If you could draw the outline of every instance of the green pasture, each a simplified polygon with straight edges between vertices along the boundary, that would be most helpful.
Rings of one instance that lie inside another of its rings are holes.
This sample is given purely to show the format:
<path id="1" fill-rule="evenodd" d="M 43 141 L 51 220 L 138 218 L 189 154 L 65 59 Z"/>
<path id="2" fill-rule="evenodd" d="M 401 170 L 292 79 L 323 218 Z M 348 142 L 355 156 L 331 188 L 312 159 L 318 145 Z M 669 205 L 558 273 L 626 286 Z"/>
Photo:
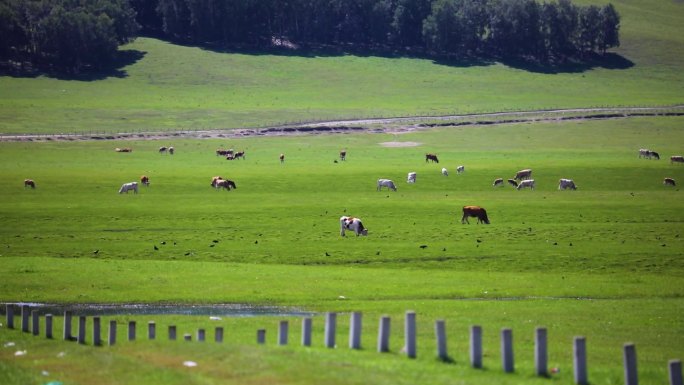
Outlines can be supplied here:
<path id="1" fill-rule="evenodd" d="M 227 328 L 224 345 L 145 340 L 146 316 L 110 316 L 120 324 L 120 343 L 114 347 L 96 348 L 32 336 L 0 327 L 0 383 L 45 383 L 54 378 L 68 384 L 129 384 L 298 383 L 384 383 L 491 384 L 572 383 L 572 337 L 587 336 L 591 384 L 623 384 L 622 344 L 634 341 L 638 350 L 640 383 L 659 384 L 667 381 L 667 360 L 682 357 L 684 205 L 679 188 L 662 186 L 664 176 L 684 182 L 684 166 L 669 163 L 669 156 L 683 153 L 682 117 L 660 117 L 433 129 L 401 134 L 376 133 L 209 139 L 166 138 L 162 141 L 17 142 L 0 144 L 0 302 L 99 303 L 242 303 L 289 306 L 314 312 L 314 347 L 299 348 L 299 318 L 289 317 L 291 332 L 289 347 L 275 347 L 278 317 L 227 318 L 216 322 L 200 316 L 153 316 L 163 337 L 168 324 L 178 325 L 180 335 L 205 327 L 211 341 L 214 325 Z M 533 377 L 533 330 L 540 325 L 549 329 L 550 366 L 561 370 L 549 378 Z M 399 352 L 403 343 L 403 317 L 406 310 L 415 310 L 419 320 L 418 358 L 410 361 Z M 468 366 L 468 327 L 481 324 L 485 332 L 485 370 L 474 370 Z M 501 372 L 498 333 L 503 326 L 514 328 L 516 374 Z M 531 168 L 538 187 L 533 191 L 491 187 L 495 177 L 510 178 L 521 168 Z M 436 361 L 433 321 L 446 319 L 452 363 Z M 362 351 L 347 350 L 348 312 L 364 312 Z M 375 354 L 376 323 L 384 313 L 392 317 L 391 354 Z M 345 214 L 361 217 L 369 230 L 369 237 L 340 237 L 338 217 Z M 337 349 L 323 348 L 323 312 L 340 311 Z M 483 205 L 490 215 L 491 225 L 460 224 L 462 205 Z M 136 180 L 145 173 L 152 182 L 137 195 L 116 193 L 122 183 Z M 217 192 L 208 185 L 215 174 L 236 181 L 237 190 Z M 247 159 L 228 161 L 213 154 L 218 147 L 245 150 Z M 123 341 L 126 322 L 139 320 L 138 342 Z M 377 178 L 393 178 L 399 191 L 375 191 Z M 644 147 L 660 152 L 661 161 L 638 159 L 637 151 Z M 574 178 L 578 191 L 557 191 L 558 178 Z M 256 345 L 255 330 L 267 328 L 267 346 Z M 439 154 L 440 164 L 424 163 L 426 151 Z M 174 156 L 158 154 L 162 145 L 176 148 Z M 418 172 L 417 184 L 405 183 L 408 171 Z M 36 190 L 23 188 L 25 177 L 36 180 Z M 386 142 L 418 144 L 413 147 L 387 147 Z M 184 360 L 198 361 L 198 368 L 182 367 Z M 132 153 L 115 153 L 114 147 L 132 147 Z M 348 151 L 346 162 L 337 159 L 340 148 Z M 463 175 L 454 173 L 457 165 L 466 166 Z M 440 174 L 442 166 L 451 172 L 447 178 Z M 61 332 L 61 317 L 57 317 L 55 329 Z M 19 350 L 27 350 L 27 356 L 13 356 Z"/>
<path id="2" fill-rule="evenodd" d="M 681 74 L 684 57 L 684 4 L 678 1 L 625 0 L 613 3 L 621 16 L 621 44 L 603 61 L 559 68 L 535 68 L 523 63 L 468 60 L 451 62 L 418 58 L 314 52 L 227 52 L 177 45 L 144 36 L 121 48 L 123 58 L 121 66 L 109 72 L 82 78 L 66 79 L 45 76 L 21 77 L 0 76 L 0 134 L 55 133 L 109 133 L 166 130 L 230 129 L 335 119 L 453 114 L 605 106 L 657 106 L 681 104 L 684 85 Z M 602 1 L 580 1 L 584 3 L 606 4 Z"/>

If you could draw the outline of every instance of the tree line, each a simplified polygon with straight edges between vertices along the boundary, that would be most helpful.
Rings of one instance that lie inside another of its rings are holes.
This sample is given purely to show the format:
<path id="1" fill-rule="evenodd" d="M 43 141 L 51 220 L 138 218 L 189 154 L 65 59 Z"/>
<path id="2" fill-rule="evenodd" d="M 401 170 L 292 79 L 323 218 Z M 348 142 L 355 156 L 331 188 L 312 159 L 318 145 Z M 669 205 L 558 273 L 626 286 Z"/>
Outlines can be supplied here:
<path id="1" fill-rule="evenodd" d="M 134 39 L 139 30 L 194 44 L 228 46 L 270 47 L 275 41 L 306 47 L 328 46 L 361 47 L 369 49 L 418 52 L 433 56 L 522 58 L 541 62 L 561 62 L 570 58 L 581 58 L 588 53 L 604 53 L 609 48 L 619 46 L 620 17 L 612 4 L 579 6 L 568 0 L 560 0 L 540 3 L 535 0 L 0 0 L 0 59 L 22 61 L 77 72 L 87 67 L 99 68 L 114 60 L 119 46 Z"/>

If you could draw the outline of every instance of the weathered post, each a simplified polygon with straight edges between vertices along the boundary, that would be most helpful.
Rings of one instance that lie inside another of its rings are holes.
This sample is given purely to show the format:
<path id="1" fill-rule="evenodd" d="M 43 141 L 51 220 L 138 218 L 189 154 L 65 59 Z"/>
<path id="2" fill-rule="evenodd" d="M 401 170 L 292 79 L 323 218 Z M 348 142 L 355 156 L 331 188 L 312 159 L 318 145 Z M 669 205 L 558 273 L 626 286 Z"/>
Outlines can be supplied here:
<path id="1" fill-rule="evenodd" d="M 197 334 L 197 341 L 200 342 L 204 342 L 205 340 L 205 329 L 198 329 Z"/>
<path id="2" fill-rule="evenodd" d="M 471 366 L 475 368 L 482 368 L 482 359 L 483 355 L 482 340 L 482 327 L 477 325 L 472 325 L 470 333 L 470 356 Z"/>
<path id="3" fill-rule="evenodd" d="M 625 385 L 638 385 L 637 361 L 636 350 L 634 343 L 628 343 L 624 345 L 623 353 L 624 361 L 624 365 Z"/>
<path id="4" fill-rule="evenodd" d="M 362 320 L 362 313 L 358 312 L 352 312 L 350 319 L 349 342 L 349 347 L 352 349 L 361 349 L 361 342 Z"/>
<path id="5" fill-rule="evenodd" d="M 77 342 L 80 344 L 85 344 L 86 336 L 86 316 L 79 316 L 78 331 L 78 337 Z"/>
<path id="6" fill-rule="evenodd" d="M 668 365 L 669 369 L 669 379 L 670 385 L 683 385 L 682 366 L 681 360 L 674 359 L 669 361 Z"/>
<path id="7" fill-rule="evenodd" d="M 117 333 L 117 325 L 115 320 L 110 320 L 109 324 L 108 337 L 108 345 L 110 346 L 115 345 L 116 341 Z"/>
<path id="8" fill-rule="evenodd" d="M 6 323 L 8 328 L 10 329 L 14 329 L 14 306 L 11 304 L 6 304 Z"/>
<path id="9" fill-rule="evenodd" d="M 40 318 L 38 310 L 33 310 L 31 311 L 32 325 L 32 334 L 36 336 L 39 335 L 40 322 Z"/>
<path id="10" fill-rule="evenodd" d="M 283 345 L 288 345 L 288 328 L 289 324 L 287 320 L 282 320 L 279 322 L 278 337 L 278 345 L 284 346 Z"/>
<path id="11" fill-rule="evenodd" d="M 266 330 L 264 329 L 260 329 L 258 330 L 257 331 L 257 343 L 260 344 L 265 344 Z"/>
<path id="12" fill-rule="evenodd" d="M 93 345 L 96 346 L 100 346 L 102 345 L 101 336 L 101 318 L 99 317 L 93 317 Z"/>
<path id="13" fill-rule="evenodd" d="M 128 326 L 128 340 L 130 341 L 134 341 L 136 338 L 136 321 L 129 321 Z"/>
<path id="14" fill-rule="evenodd" d="M 444 361 L 448 360 L 447 345 L 447 340 L 445 322 L 444 320 L 436 320 L 435 323 L 435 334 L 437 342 L 437 355 L 438 359 Z"/>
<path id="15" fill-rule="evenodd" d="M 216 327 L 215 330 L 215 342 L 218 343 L 222 343 L 223 341 L 224 328 L 222 327 Z"/>
<path id="16" fill-rule="evenodd" d="M 574 373 L 574 380 L 576 384 L 581 385 L 587 385 L 588 383 L 587 369 L 586 352 L 586 337 L 574 337 L 573 359 Z"/>
<path id="17" fill-rule="evenodd" d="M 389 316 L 381 316 L 379 323 L 379 327 L 377 343 L 377 351 L 381 353 L 384 352 L 389 352 L 389 344 L 390 332 L 391 320 Z"/>
<path id="18" fill-rule="evenodd" d="M 405 342 L 405 347 L 406 353 L 408 358 L 416 358 L 416 313 L 413 311 L 407 311 L 405 314 L 405 326 L 404 330 Z"/>
<path id="19" fill-rule="evenodd" d="M 336 324 L 336 319 L 337 313 L 326 313 L 326 317 L 324 330 L 325 334 L 325 346 L 329 348 L 335 348 Z"/>
<path id="20" fill-rule="evenodd" d="M 502 364 L 504 372 L 509 373 L 514 372 L 514 363 L 513 344 L 513 340 L 512 329 L 508 328 L 503 328 L 501 331 L 501 346 Z"/>
<path id="21" fill-rule="evenodd" d="M 170 325 L 168 328 L 168 339 L 174 341 L 177 339 L 177 329 L 175 325 Z"/>
<path id="22" fill-rule="evenodd" d="M 308 317 L 304 317 L 302 321 L 302 341 L 301 341 L 303 346 L 311 346 L 312 326 L 312 318 Z"/>
<path id="23" fill-rule="evenodd" d="M 29 331 L 29 327 L 30 307 L 27 305 L 22 305 L 21 308 L 21 326 L 22 332 L 24 332 L 28 333 Z"/>
<path id="24" fill-rule="evenodd" d="M 73 338 L 71 334 L 72 326 L 72 312 L 70 311 L 65 311 L 64 313 L 63 334 L 63 340 L 72 340 Z"/>
<path id="25" fill-rule="evenodd" d="M 148 339 L 151 340 L 155 340 L 156 338 L 156 323 L 153 321 L 148 321 Z"/>
<path id="26" fill-rule="evenodd" d="M 547 376 L 548 374 L 547 361 L 548 363 L 547 354 L 547 329 L 542 327 L 538 327 L 535 331 L 535 348 L 534 352 L 535 366 L 536 375 L 541 376 Z"/>
<path id="27" fill-rule="evenodd" d="M 47 339 L 52 339 L 53 337 L 53 318 L 52 314 L 46 314 L 45 319 L 45 335 Z"/>

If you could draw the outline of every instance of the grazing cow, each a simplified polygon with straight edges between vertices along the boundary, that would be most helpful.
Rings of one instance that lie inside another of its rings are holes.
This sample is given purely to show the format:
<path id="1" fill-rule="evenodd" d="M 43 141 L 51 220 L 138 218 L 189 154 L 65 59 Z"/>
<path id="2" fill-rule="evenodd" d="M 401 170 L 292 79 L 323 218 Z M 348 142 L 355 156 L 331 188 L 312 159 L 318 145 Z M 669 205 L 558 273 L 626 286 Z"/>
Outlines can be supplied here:
<path id="1" fill-rule="evenodd" d="M 212 176 L 211 185 L 212 187 L 216 187 L 217 182 L 224 179 L 220 176 L 214 176 L 213 178 Z"/>
<path id="2" fill-rule="evenodd" d="M 448 170 L 446 168 L 442 168 L 441 171 L 442 175 L 447 176 L 448 176 Z"/>
<path id="3" fill-rule="evenodd" d="M 516 180 L 521 180 L 528 179 L 531 177 L 532 171 L 531 169 L 525 169 L 517 172 L 514 178 Z"/>
<path id="4" fill-rule="evenodd" d="M 377 191 L 380 191 L 382 187 L 386 187 L 394 191 L 398 191 L 393 181 L 388 179 L 378 179 L 377 184 Z"/>
<path id="5" fill-rule="evenodd" d="M 457 173 L 459 174 L 464 172 L 464 167 L 465 166 L 461 165 L 457 167 Z"/>
<path id="6" fill-rule="evenodd" d="M 508 179 L 507 182 L 514 187 L 516 187 L 517 189 L 518 183 L 515 179 Z"/>
<path id="7" fill-rule="evenodd" d="M 575 190 L 577 189 L 577 187 L 572 179 L 560 179 L 559 181 L 558 190 L 564 190 L 568 189 Z"/>
<path id="8" fill-rule="evenodd" d="M 281 153 L 279 157 L 280 161 L 280 163 L 284 163 L 285 158 L 284 154 Z"/>
<path id="9" fill-rule="evenodd" d="M 339 154 L 340 160 L 341 161 L 345 161 L 346 159 L 346 150 L 341 150 Z"/>
<path id="10" fill-rule="evenodd" d="M 124 183 L 121 187 L 119 191 L 120 194 L 125 192 L 126 194 L 127 192 L 132 190 L 136 195 L 138 192 L 138 183 L 136 182 L 131 182 L 129 183 Z"/>
<path id="11" fill-rule="evenodd" d="M 407 183 L 414 183 L 416 182 L 416 178 L 417 176 L 416 172 L 409 172 L 407 176 Z"/>
<path id="12" fill-rule="evenodd" d="M 638 157 L 641 158 L 650 158 L 650 151 L 647 149 L 641 148 L 643 149 L 639 149 L 639 153 Z"/>
<path id="13" fill-rule="evenodd" d="M 226 180 L 220 179 L 216 181 L 215 186 L 216 189 L 219 190 L 223 188 L 227 190 L 236 189 L 236 185 L 233 181 L 229 180 Z"/>
<path id="14" fill-rule="evenodd" d="M 165 146 L 163 146 L 159 148 L 158 152 L 161 154 L 166 154 L 168 150 L 169 149 Z"/>
<path id="15" fill-rule="evenodd" d="M 461 223 L 468 223 L 469 225 L 468 217 L 476 217 L 478 225 L 481 222 L 485 224 L 490 224 L 486 211 L 484 208 L 477 206 L 463 206 L 463 215 Z"/>
<path id="16" fill-rule="evenodd" d="M 217 149 L 216 151 L 216 155 L 219 156 L 224 156 L 233 155 L 234 151 L 233 149 L 223 150 L 225 149 Z"/>
<path id="17" fill-rule="evenodd" d="M 675 186 L 676 186 L 675 180 L 672 178 L 666 177 L 665 179 L 664 177 L 663 183 L 664 185 Z"/>
<path id="18" fill-rule="evenodd" d="M 431 161 L 436 163 L 440 163 L 439 162 L 438 158 L 436 154 L 426 154 L 426 162 Z"/>
<path id="19" fill-rule="evenodd" d="M 498 178 L 496 179 L 495 179 L 492 185 L 494 187 L 503 187 L 503 180 L 502 178 Z"/>
<path id="20" fill-rule="evenodd" d="M 684 163 L 684 156 L 679 156 L 680 155 L 676 156 L 672 156 L 670 157 L 671 163 L 676 163 L 674 162 L 680 163 Z"/>
<path id="21" fill-rule="evenodd" d="M 145 175 L 142 175 L 140 179 L 140 181 L 142 185 L 149 186 L 150 182 L 149 181 L 149 177 Z"/>
<path id="22" fill-rule="evenodd" d="M 530 189 L 534 189 L 535 185 L 535 181 L 532 179 L 527 179 L 520 182 L 517 187 L 518 190 L 529 187 Z"/>
<path id="23" fill-rule="evenodd" d="M 238 151 L 240 152 L 235 152 L 234 157 L 234 159 L 242 158 L 245 159 L 245 151 Z"/>
<path id="24" fill-rule="evenodd" d="M 132 152 L 132 149 L 130 148 L 115 148 L 115 152 L 123 152 L 125 153 Z"/>
<path id="25" fill-rule="evenodd" d="M 169 154 L 172 155 L 173 155 L 175 151 L 174 147 L 169 147 L 168 150 Z"/>
<path id="26" fill-rule="evenodd" d="M 24 187 L 31 187 L 33 189 L 37 188 L 36 187 L 35 182 L 31 179 L 25 179 L 24 182 Z"/>
<path id="27" fill-rule="evenodd" d="M 340 219 L 340 235 L 345 237 L 345 231 L 348 230 L 353 231 L 357 236 L 361 235 L 366 236 L 368 235 L 368 231 L 363 225 L 360 219 L 358 218 L 346 216 L 342 216 Z"/>
<path id="28" fill-rule="evenodd" d="M 652 157 L 656 159 L 657 160 L 661 159 L 660 158 L 659 155 L 660 154 L 654 151 L 649 151 L 649 157 Z"/>

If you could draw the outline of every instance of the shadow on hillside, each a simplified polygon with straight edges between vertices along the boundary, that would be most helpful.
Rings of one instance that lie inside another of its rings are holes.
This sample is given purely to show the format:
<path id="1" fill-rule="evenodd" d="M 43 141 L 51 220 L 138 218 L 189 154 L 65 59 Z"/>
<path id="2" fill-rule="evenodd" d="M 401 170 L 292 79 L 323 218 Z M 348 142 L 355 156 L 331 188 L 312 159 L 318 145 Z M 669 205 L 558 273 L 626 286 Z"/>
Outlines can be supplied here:
<path id="1" fill-rule="evenodd" d="M 601 68 L 615 70 L 622 70 L 630 68 L 636 65 L 632 61 L 616 53 L 607 53 L 602 55 L 598 54 L 593 54 L 585 56 L 582 60 L 569 59 L 561 63 L 542 63 L 517 59 L 504 59 L 499 62 L 509 67 L 535 73 L 550 74 L 575 73 L 582 73 L 597 68 Z"/>
<path id="2" fill-rule="evenodd" d="M 108 78 L 124 78 L 129 75 L 123 68 L 139 61 L 145 56 L 146 52 L 135 50 L 120 50 L 115 59 L 102 68 L 98 69 L 86 69 L 78 73 L 63 72 L 47 66 L 35 65 L 28 62 L 0 62 L 0 76 L 7 76 L 21 78 L 33 78 L 43 76 L 61 80 L 90 81 L 102 80 Z"/>

